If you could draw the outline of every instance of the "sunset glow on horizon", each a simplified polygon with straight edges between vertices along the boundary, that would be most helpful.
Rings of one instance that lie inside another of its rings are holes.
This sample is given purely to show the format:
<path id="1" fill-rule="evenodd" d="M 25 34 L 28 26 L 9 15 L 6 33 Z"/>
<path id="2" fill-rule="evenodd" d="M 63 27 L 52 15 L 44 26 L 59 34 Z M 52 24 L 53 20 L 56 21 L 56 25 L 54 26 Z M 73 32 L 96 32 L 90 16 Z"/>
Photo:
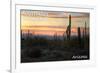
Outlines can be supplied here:
<path id="1" fill-rule="evenodd" d="M 72 21 L 71 25 L 72 23 L 71 30 L 72 34 L 75 33 L 77 33 L 77 27 L 81 27 L 81 29 L 82 31 L 85 26 L 85 21 L 87 25 L 88 30 L 89 28 L 89 13 L 85 13 L 73 12 L 69 12 L 53 11 L 42 11 L 26 10 L 21 10 L 21 27 L 22 33 L 27 33 L 28 29 L 30 32 L 31 33 L 37 35 L 46 35 L 53 36 L 55 34 L 60 35 L 62 36 L 66 31 L 67 27 L 69 24 L 69 15 L 70 13 L 72 17 Z"/>

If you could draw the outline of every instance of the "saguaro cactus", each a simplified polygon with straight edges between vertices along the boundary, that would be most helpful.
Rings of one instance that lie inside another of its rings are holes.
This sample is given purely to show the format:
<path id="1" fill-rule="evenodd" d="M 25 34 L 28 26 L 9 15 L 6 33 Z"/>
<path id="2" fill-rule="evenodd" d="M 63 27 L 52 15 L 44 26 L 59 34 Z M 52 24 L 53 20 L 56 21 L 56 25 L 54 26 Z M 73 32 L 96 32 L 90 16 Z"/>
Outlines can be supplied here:
<path id="1" fill-rule="evenodd" d="M 78 35 L 79 47 L 82 47 L 81 35 L 81 31 L 79 26 L 77 29 L 78 31 Z"/>
<path id="2" fill-rule="evenodd" d="M 67 39 L 70 40 L 71 32 L 71 15 L 69 15 L 69 26 L 68 24 L 66 32 L 67 36 Z"/>
<path id="3" fill-rule="evenodd" d="M 81 38 L 81 34 L 80 27 L 78 27 L 78 38 L 79 42 Z"/>

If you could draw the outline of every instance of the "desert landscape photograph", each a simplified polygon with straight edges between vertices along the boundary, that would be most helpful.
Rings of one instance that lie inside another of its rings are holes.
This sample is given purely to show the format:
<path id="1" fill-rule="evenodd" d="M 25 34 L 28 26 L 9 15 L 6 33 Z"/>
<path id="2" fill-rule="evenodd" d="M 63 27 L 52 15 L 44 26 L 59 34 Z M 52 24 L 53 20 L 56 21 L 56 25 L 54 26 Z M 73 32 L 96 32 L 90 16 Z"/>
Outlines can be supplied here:
<path id="1" fill-rule="evenodd" d="M 60 61 L 67 61 L 84 60 L 89 60 L 90 58 L 90 51 L 89 53 L 90 47 L 90 14 L 85 12 L 78 12 L 60 11 L 56 11 L 38 10 L 29 10 L 21 9 L 20 12 L 20 32 L 21 36 L 20 40 L 21 44 L 20 48 L 21 50 L 21 63 L 39 62 L 43 62 Z"/>

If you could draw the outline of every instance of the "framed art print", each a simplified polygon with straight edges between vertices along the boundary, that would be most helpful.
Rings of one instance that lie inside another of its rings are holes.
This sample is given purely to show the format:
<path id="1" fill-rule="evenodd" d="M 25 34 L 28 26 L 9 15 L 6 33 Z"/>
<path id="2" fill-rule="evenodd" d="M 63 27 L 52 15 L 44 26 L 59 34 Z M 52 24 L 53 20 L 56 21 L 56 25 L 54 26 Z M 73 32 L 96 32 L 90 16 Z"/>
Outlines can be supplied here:
<path id="1" fill-rule="evenodd" d="M 22 71 L 32 71 L 50 69 L 55 69 L 71 67 L 76 67 L 91 66 L 95 64 L 95 55 L 94 51 L 95 47 L 94 43 L 95 41 L 95 8 L 91 6 L 77 5 L 61 4 L 54 5 L 50 4 L 47 5 L 42 3 L 42 4 L 24 1 L 15 0 L 11 2 L 11 38 L 12 36 L 11 41 L 11 71 L 12 73 Z"/>

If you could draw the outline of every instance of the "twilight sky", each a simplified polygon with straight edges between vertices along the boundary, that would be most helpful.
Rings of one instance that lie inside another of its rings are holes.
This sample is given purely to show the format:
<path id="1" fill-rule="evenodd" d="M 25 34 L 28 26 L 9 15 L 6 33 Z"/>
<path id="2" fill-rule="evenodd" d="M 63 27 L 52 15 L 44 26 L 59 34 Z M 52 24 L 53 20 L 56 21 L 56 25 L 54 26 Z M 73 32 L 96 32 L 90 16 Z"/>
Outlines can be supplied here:
<path id="1" fill-rule="evenodd" d="M 76 12 L 69 12 L 65 11 L 67 12 L 55 11 L 38 11 L 34 10 L 36 11 L 30 10 L 21 10 L 21 29 L 23 32 L 27 32 L 27 30 L 30 30 L 32 33 L 42 35 L 54 35 L 56 33 L 59 35 L 61 35 L 65 32 L 67 27 L 69 23 L 69 14 L 70 14 L 72 18 L 71 17 L 72 22 L 71 23 L 72 27 L 71 31 L 73 32 L 71 33 L 76 33 L 77 31 L 76 27 L 77 29 L 77 27 L 81 27 L 81 29 L 83 29 L 85 25 L 85 21 L 87 25 L 88 28 L 89 26 L 89 13 L 84 13 L 80 12 L 82 13 Z"/>

